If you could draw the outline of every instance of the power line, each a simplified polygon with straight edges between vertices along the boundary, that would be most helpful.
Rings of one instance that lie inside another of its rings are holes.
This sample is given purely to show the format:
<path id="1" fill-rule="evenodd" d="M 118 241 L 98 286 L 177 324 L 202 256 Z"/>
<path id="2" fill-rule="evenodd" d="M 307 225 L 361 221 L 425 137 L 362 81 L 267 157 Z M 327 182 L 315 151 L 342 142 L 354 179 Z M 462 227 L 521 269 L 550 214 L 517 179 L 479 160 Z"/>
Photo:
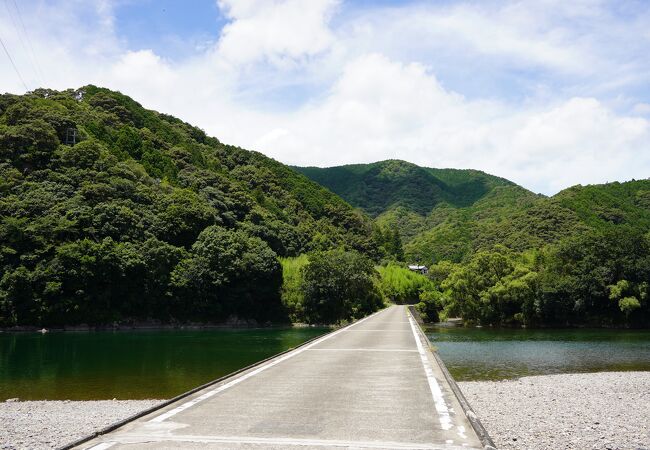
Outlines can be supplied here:
<path id="1" fill-rule="evenodd" d="M 15 33 L 19 40 L 22 47 L 23 52 L 27 55 L 30 64 L 35 76 L 38 78 L 38 72 L 35 65 L 34 61 L 30 59 L 28 49 L 23 38 L 22 34 L 19 29 L 15 18 L 10 6 L 7 0 L 5 0 L 4 3 L 5 9 L 6 9 L 13 26 Z"/>
<path id="2" fill-rule="evenodd" d="M 44 82 L 45 78 L 39 64 L 37 59 L 26 27 L 22 18 L 22 15 L 17 3 L 16 0 L 12 0 L 16 11 L 26 39 L 29 47 L 32 62 L 36 68 L 37 73 L 39 78 L 44 85 L 43 87 L 46 87 Z"/>
<path id="3" fill-rule="evenodd" d="M 0 43 L 2 46 L 15 71 L 19 78 L 25 88 L 26 91 L 30 91 L 15 63 L 3 41 L 1 37 L 0 38 Z"/>

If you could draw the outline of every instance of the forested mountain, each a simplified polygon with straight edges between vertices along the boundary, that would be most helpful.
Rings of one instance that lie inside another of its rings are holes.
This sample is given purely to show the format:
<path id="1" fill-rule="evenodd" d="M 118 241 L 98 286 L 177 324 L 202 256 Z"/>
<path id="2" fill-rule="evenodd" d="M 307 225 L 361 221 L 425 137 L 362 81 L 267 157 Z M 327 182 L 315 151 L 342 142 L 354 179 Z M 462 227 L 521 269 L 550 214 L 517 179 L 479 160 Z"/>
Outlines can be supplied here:
<path id="1" fill-rule="evenodd" d="M 428 264 L 436 289 L 420 291 L 420 309 L 430 317 L 462 317 L 466 322 L 487 325 L 564 326 L 573 325 L 650 327 L 650 179 L 590 186 L 574 186 L 549 198 L 534 194 L 505 180 L 474 171 L 425 169 L 399 161 L 386 161 L 381 163 L 339 167 L 328 169 L 304 168 L 299 170 L 341 195 L 351 203 L 375 215 L 378 226 L 384 233 L 404 242 L 404 259 Z"/>
<path id="2" fill-rule="evenodd" d="M 438 205 L 449 205 L 453 207 L 465 207 L 473 204 L 500 186 L 517 186 L 510 181 L 475 170 L 437 169 L 420 167 L 414 164 L 398 160 L 387 160 L 375 163 L 348 165 L 328 168 L 308 167 L 293 167 L 298 171 L 339 195 L 352 205 L 361 209 L 374 217 L 400 207 L 407 211 L 426 216 Z"/>
<path id="3" fill-rule="evenodd" d="M 342 246 L 370 255 L 377 254 L 370 221 L 337 196 L 284 165 L 260 154 L 223 144 L 201 130 L 171 116 L 146 109 L 126 95 L 93 86 L 60 92 L 40 89 L 22 96 L 0 95 L 0 325 L 97 323 L 123 319 L 202 320 L 224 320 L 233 315 L 261 320 L 282 318 L 279 291 L 283 275 L 277 256 L 291 256 L 314 250 L 326 250 Z"/>
<path id="4" fill-rule="evenodd" d="M 301 172 L 340 195 L 351 204 L 373 215 L 379 225 L 399 230 L 407 259 L 430 263 L 441 260 L 464 261 L 477 251 L 489 249 L 499 244 L 516 251 L 538 248 L 588 230 L 604 230 L 624 224 L 644 232 L 650 231 L 650 180 L 645 180 L 589 186 L 576 186 L 565 190 L 550 198 L 535 194 L 507 180 L 473 170 L 441 169 L 424 168 L 402 161 L 391 160 L 376 163 L 326 168 L 296 168 Z"/>
<path id="5" fill-rule="evenodd" d="M 178 119 L 146 109 L 125 95 L 93 86 L 68 91 L 37 90 L 22 96 L 0 95 L 0 326 L 98 324 L 159 320 L 165 322 L 222 322 L 234 317 L 267 321 L 339 322 L 364 316 L 380 307 L 386 299 L 421 302 L 420 308 L 428 318 L 461 316 L 469 323 L 530 326 L 563 325 L 650 326 L 650 180 L 572 187 L 548 199 L 503 179 L 473 170 L 427 169 L 397 160 L 328 169 L 298 168 L 300 173 L 261 154 L 229 146 Z M 408 272 L 402 263 L 417 260 L 431 266 L 430 280 Z"/>

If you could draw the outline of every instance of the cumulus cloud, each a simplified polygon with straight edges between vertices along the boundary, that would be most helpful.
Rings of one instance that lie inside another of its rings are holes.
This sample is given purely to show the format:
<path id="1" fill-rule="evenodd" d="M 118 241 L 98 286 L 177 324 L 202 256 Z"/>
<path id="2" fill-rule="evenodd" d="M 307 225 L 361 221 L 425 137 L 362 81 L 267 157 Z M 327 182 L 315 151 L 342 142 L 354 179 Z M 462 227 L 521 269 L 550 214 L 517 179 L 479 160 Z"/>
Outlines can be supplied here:
<path id="1" fill-rule="evenodd" d="M 277 64 L 293 62 L 309 56 L 317 54 L 327 49 L 333 41 L 333 36 L 328 26 L 328 22 L 335 8 L 338 4 L 338 0 L 310 0 L 306 2 L 302 0 L 219 0 L 218 4 L 231 21 L 222 31 L 217 50 L 218 56 L 235 65 L 255 63 L 261 60 Z"/>
<path id="2" fill-rule="evenodd" d="M 576 97 L 551 105 L 520 108 L 515 110 L 498 102 L 467 99 L 442 87 L 438 80 L 420 64 L 402 64 L 373 53 L 348 64 L 327 98 L 278 121 L 292 126 L 273 129 L 250 144 L 280 159 L 308 166 L 315 158 L 323 165 L 373 161 L 391 158 L 403 159 L 427 166 L 478 168 L 506 177 L 539 192 L 552 193 L 576 183 L 590 183 L 646 177 L 650 166 L 650 122 L 642 117 L 619 116 L 596 99 Z"/>
<path id="3" fill-rule="evenodd" d="M 85 2 L 63 2 L 59 5 L 36 1 L 23 8 L 37 58 L 44 70 L 49 87 L 64 88 L 93 83 L 121 90 L 148 107 L 179 116 L 227 142 L 263 152 L 285 163 L 323 166 L 397 158 L 432 167 L 476 168 L 508 178 L 535 191 L 551 194 L 571 185 L 647 177 L 650 172 L 650 101 L 637 86 L 650 69 L 644 50 L 649 42 L 650 16 L 645 10 L 619 11 L 609 2 L 545 0 L 534 5 L 517 2 L 461 2 L 357 9 L 335 0 L 221 0 L 217 3 L 228 21 L 210 45 L 183 60 L 166 60 L 147 48 L 131 48 L 115 32 L 113 12 L 120 5 L 106 0 L 92 7 Z M 9 17 L 0 15 L 0 32 L 32 87 L 37 83 Z M 0 67 L 0 82 L 4 90 L 16 92 L 23 90 L 9 64 Z"/>

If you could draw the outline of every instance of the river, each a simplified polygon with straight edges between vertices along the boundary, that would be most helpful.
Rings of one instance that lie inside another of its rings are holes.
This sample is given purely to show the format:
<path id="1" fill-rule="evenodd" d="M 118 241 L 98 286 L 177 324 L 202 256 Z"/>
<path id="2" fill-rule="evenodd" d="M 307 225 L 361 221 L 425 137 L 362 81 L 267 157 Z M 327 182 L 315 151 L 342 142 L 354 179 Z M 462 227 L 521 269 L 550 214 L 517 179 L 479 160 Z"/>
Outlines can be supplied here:
<path id="1" fill-rule="evenodd" d="M 195 387 L 300 344 L 305 341 L 326 332 L 327 328 L 262 328 L 258 329 L 225 329 L 70 332 L 30 333 L 0 333 L 0 401 L 9 398 L 19 398 L 23 400 L 55 400 L 128 399 L 170 398 Z"/>
<path id="2" fill-rule="evenodd" d="M 590 329 L 511 329 L 428 327 L 427 334 L 456 381 L 494 380 L 518 378 L 522 376 L 588 372 L 650 370 L 650 330 Z"/>
<path id="3" fill-rule="evenodd" d="M 9 398 L 19 398 L 23 400 L 64 399 L 72 400 L 169 398 L 197 386 L 295 346 L 328 330 L 324 328 L 263 328 L 250 329 L 163 330 L 29 333 L 0 333 L 0 401 Z M 444 328 L 428 327 L 426 333 L 457 381 L 494 380 L 544 374 L 632 370 L 650 370 L 650 331 L 590 329 L 552 330 L 526 330 L 475 328 Z"/>

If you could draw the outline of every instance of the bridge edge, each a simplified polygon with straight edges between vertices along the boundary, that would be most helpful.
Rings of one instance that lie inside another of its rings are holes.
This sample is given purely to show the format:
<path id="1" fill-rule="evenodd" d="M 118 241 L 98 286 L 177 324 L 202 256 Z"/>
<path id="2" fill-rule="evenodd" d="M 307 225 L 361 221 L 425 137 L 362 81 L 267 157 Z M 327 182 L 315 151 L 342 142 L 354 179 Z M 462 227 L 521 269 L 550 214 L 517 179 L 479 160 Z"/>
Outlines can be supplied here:
<path id="1" fill-rule="evenodd" d="M 371 314 L 362 318 L 354 320 L 341 327 L 333 328 L 329 331 L 323 334 L 314 337 L 296 346 L 257 362 L 199 386 L 170 399 L 139 412 L 120 421 L 110 424 L 103 428 L 69 443 L 57 448 L 56 450 L 69 450 L 103 435 L 111 432 L 129 423 L 163 408 L 177 401 L 187 397 L 213 385 L 218 384 L 277 358 L 285 354 L 293 351 L 309 344 L 316 340 L 341 329 L 349 327 L 360 320 L 377 314 L 387 309 L 387 305 Z"/>
<path id="2" fill-rule="evenodd" d="M 431 348 L 432 344 L 421 326 L 424 322 L 414 305 L 408 305 L 407 309 L 409 313 L 413 318 L 417 324 L 419 333 L 424 337 L 429 345 L 429 350 L 433 355 L 458 401 L 462 408 L 464 413 L 481 442 L 483 446 L 484 450 L 497 450 L 496 446 L 478 417 L 465 397 L 457 383 L 436 351 Z"/>

